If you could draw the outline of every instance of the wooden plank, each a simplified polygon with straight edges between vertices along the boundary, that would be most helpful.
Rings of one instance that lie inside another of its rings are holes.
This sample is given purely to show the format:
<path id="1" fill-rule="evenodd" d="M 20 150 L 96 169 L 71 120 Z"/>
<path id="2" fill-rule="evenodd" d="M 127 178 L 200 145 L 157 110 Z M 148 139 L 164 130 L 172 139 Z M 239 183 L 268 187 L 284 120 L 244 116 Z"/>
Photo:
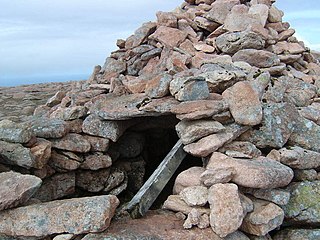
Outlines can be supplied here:
<path id="1" fill-rule="evenodd" d="M 154 172 L 137 193 L 132 199 L 125 207 L 124 210 L 128 211 L 132 217 L 137 218 L 145 215 L 154 202 L 168 182 L 175 172 L 187 154 L 184 152 L 183 147 L 181 140 L 178 141 Z"/>

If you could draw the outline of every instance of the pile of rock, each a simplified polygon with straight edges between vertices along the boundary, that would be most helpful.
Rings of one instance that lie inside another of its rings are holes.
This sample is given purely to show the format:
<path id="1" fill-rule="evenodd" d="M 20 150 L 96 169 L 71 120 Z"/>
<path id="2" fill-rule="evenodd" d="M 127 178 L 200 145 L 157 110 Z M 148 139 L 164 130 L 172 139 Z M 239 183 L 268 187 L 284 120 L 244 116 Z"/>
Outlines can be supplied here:
<path id="1" fill-rule="evenodd" d="M 164 202 L 164 208 L 177 212 L 179 216 L 186 219 L 183 226 L 187 229 L 197 226 L 201 228 L 211 227 L 212 239 L 270 239 L 269 232 L 282 227 L 287 227 L 275 235 L 273 239 L 292 239 L 301 233 L 307 240 L 319 236 L 320 216 L 319 194 L 320 184 L 319 170 L 320 166 L 320 66 L 315 58 L 306 47 L 293 36 L 295 31 L 282 21 L 283 13 L 274 6 L 272 0 L 253 0 L 249 1 L 231 0 L 188 0 L 173 12 L 157 12 L 157 22 L 144 23 L 128 40 L 117 40 L 118 50 L 112 53 L 103 67 L 97 66 L 88 82 L 78 85 L 66 94 L 60 92 L 35 110 L 33 121 L 17 124 L 7 120 L 0 122 L 0 168 L 3 187 L 8 193 L 1 194 L 0 209 L 26 206 L 0 212 L 0 233 L 11 236 L 41 237 L 63 233 L 71 234 L 70 240 L 78 234 L 102 231 L 107 228 L 119 202 L 115 195 L 125 192 L 136 192 L 143 183 L 146 163 L 158 153 L 164 145 L 158 141 L 148 153 L 157 152 L 148 156 L 144 150 L 151 139 L 162 138 L 174 124 L 187 154 L 203 159 L 203 167 L 193 167 L 179 174 L 176 180 L 172 195 Z M 165 129 L 153 134 L 154 138 L 146 138 L 145 132 L 155 128 Z M 22 190 L 11 196 L 10 191 L 13 187 Z M 9 170 L 26 174 L 22 176 Z M 301 229 L 291 230 L 288 226 Z"/>

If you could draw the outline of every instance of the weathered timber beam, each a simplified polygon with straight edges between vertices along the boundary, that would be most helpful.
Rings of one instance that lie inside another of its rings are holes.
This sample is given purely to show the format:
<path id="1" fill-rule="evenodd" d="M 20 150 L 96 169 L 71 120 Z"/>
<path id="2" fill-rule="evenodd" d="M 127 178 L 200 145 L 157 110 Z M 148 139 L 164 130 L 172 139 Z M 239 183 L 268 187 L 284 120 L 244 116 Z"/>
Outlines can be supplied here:
<path id="1" fill-rule="evenodd" d="M 135 218 L 139 217 L 144 216 L 161 192 L 175 172 L 187 154 L 183 149 L 183 145 L 180 139 L 178 141 L 164 159 L 150 177 L 127 205 L 124 209 L 129 212 L 131 216 Z"/>

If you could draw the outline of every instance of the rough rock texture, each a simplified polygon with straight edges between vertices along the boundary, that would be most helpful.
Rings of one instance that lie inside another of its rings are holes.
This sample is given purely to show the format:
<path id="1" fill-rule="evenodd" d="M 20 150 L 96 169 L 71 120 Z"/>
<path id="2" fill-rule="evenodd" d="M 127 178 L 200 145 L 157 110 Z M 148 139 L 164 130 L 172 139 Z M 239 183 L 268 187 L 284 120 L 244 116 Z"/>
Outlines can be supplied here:
<path id="1" fill-rule="evenodd" d="M 238 191 L 237 185 L 233 184 L 216 184 L 209 188 L 209 194 L 208 199 L 210 206 L 210 224 L 214 232 L 218 234 L 220 237 L 224 237 L 231 233 L 235 232 L 241 225 L 244 217 L 244 213 Z M 225 220 L 228 219 L 228 221 Z"/>
<path id="2" fill-rule="evenodd" d="M 255 188 L 273 188 L 287 186 L 291 181 L 293 177 L 293 171 L 289 168 L 276 161 L 266 158 L 261 158 L 253 160 L 241 159 L 236 159 L 232 158 L 220 153 L 213 153 L 206 168 L 211 170 L 220 169 L 225 169 L 234 168 L 234 173 L 232 179 L 232 181 L 241 186 Z"/>
<path id="3" fill-rule="evenodd" d="M 5 211 L 0 213 L 0 220 L 2 223 L 0 226 L 0 233 L 12 236 L 46 236 L 55 233 L 68 233 L 79 234 L 91 232 L 99 232 L 105 230 L 109 225 L 119 201 L 116 197 L 111 195 L 109 196 L 100 196 L 84 198 L 64 200 L 60 200 L 47 203 L 33 205 Z M 15 229 L 11 227 L 15 225 Z"/>
<path id="4" fill-rule="evenodd" d="M 320 181 L 315 181 L 313 182 L 303 182 L 293 183 L 288 186 L 287 190 L 291 192 L 291 197 L 288 205 L 283 207 L 285 214 L 286 222 L 291 223 L 294 225 L 300 224 L 319 225 L 320 223 L 320 204 L 319 200 L 320 194 Z"/>
<path id="5" fill-rule="evenodd" d="M 297 239 L 308 240 L 320 239 L 320 229 L 285 229 L 287 230 L 283 230 L 276 234 L 273 238 L 275 240 L 293 240 Z"/>
<path id="6" fill-rule="evenodd" d="M 283 13 L 273 5 L 273 0 L 187 0 L 172 12 L 159 12 L 155 22 L 145 23 L 126 39 L 119 39 L 116 44 L 118 48 L 107 57 L 104 66 L 95 66 L 88 81 L 64 85 L 54 84 L 47 88 L 40 85 L 11 88 L 0 88 L 0 120 L 7 119 L 14 121 L 0 122 L 0 173 L 13 171 L 37 176 L 43 180 L 42 188 L 25 205 L 39 204 L 40 200 L 52 205 L 56 199 L 86 197 L 105 194 L 118 195 L 124 204 L 131 199 L 170 150 L 179 137 L 185 145 L 184 149 L 188 154 L 178 171 L 173 193 L 164 204 L 164 208 L 179 212 L 181 229 L 207 228 L 211 224 L 209 239 L 214 239 L 213 228 L 222 236 L 229 233 L 224 239 L 271 239 L 280 225 L 283 214 L 277 205 L 288 211 L 285 223 L 280 227 L 318 227 L 318 210 L 314 198 L 317 194 L 319 176 L 320 128 L 320 74 L 319 57 L 294 36 L 295 30 L 287 23 L 282 21 Z M 245 217 L 243 225 L 250 232 L 259 236 L 245 235 L 238 231 L 239 219 L 230 217 L 225 212 L 223 221 L 219 213 L 210 213 L 206 191 L 217 186 L 233 186 L 235 190 L 225 193 L 222 187 L 214 190 L 221 205 L 231 203 L 222 210 Z M 86 232 L 86 224 L 105 224 L 97 218 L 91 218 L 84 226 L 78 226 L 78 232 Z M 42 240 L 69 238 L 65 229 Z M 160 194 L 154 206 L 159 207 L 164 200 L 167 189 Z M 78 219 L 69 218 L 68 224 L 76 226 Z M 26 229 L 11 225 L 10 232 Z M 0 214 L 5 214 L 20 209 L 6 210 Z M 36 212 L 35 219 L 45 213 Z M 25 240 L 27 236 L 11 237 Z M 47 231 L 43 225 L 37 231 Z M 51 224 L 50 228 L 57 228 L 58 224 Z M 223 199 L 228 194 L 235 198 Z M 71 236 L 76 240 L 84 236 Z M 53 87 L 60 91 L 53 93 Z"/>
<path id="7" fill-rule="evenodd" d="M 259 200 L 254 200 L 254 211 L 250 213 L 245 217 L 241 226 L 241 230 L 242 230 L 253 235 L 262 236 L 266 235 L 267 233 L 281 225 L 283 221 L 284 217 L 284 213 L 282 209 L 275 204 Z"/>
<path id="8" fill-rule="evenodd" d="M 35 176 L 27 175 L 23 175 L 19 173 L 13 172 L 4 172 L 0 174 L 0 211 L 6 209 L 15 207 L 28 201 L 40 187 L 42 182 L 41 179 Z"/>
<path id="9" fill-rule="evenodd" d="M 248 125 L 252 126 L 260 124 L 262 120 L 262 106 L 257 92 L 253 88 L 249 82 L 238 82 L 233 86 L 229 88 L 222 94 L 224 99 L 225 99 L 229 105 L 230 111 L 236 123 L 244 125 Z"/>

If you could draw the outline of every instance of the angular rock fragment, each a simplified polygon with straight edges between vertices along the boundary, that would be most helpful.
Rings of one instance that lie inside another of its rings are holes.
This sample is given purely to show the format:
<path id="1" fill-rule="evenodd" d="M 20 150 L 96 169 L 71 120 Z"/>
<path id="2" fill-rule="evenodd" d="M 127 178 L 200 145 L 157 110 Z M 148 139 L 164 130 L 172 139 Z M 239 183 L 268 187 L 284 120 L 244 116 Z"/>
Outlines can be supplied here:
<path id="1" fill-rule="evenodd" d="M 178 29 L 164 26 L 161 26 L 148 38 L 156 40 L 167 46 L 172 47 L 176 47 L 186 39 L 187 35 L 188 34 Z"/>
<path id="2" fill-rule="evenodd" d="M 202 186 L 193 186 L 185 188 L 179 194 L 182 200 L 183 200 L 190 206 L 203 206 L 207 203 L 208 199 L 208 190 L 206 187 Z"/>
<path id="3" fill-rule="evenodd" d="M 320 230 L 318 229 L 286 229 L 278 232 L 273 238 L 275 240 L 293 240 L 298 239 L 309 240 L 320 239 Z"/>
<path id="4" fill-rule="evenodd" d="M 254 32 L 246 31 L 242 31 L 244 32 L 231 32 L 225 33 L 216 38 L 216 44 L 218 49 L 224 53 L 231 54 L 233 54 L 240 50 L 245 49 L 258 49 L 258 50 L 262 49 L 265 45 L 265 40 L 258 34 Z"/>
<path id="5" fill-rule="evenodd" d="M 248 193 L 259 199 L 266 200 L 274 203 L 281 206 L 288 204 L 290 197 L 290 192 L 282 189 L 242 189 L 243 192 Z"/>
<path id="6" fill-rule="evenodd" d="M 0 213 L 0 220 L 3 224 L 0 225 L 0 233 L 11 236 L 42 237 L 53 234 L 65 233 L 80 234 L 91 232 L 100 232 L 104 230 L 108 227 L 113 216 L 116 208 L 119 204 L 119 200 L 115 196 L 109 195 L 99 196 L 55 201 L 46 203 L 38 204 L 6 211 Z M 15 229 L 11 227 L 15 225 Z"/>
<path id="7" fill-rule="evenodd" d="M 234 173 L 232 181 L 240 186 L 255 188 L 260 188 L 264 189 L 271 188 L 283 187 L 288 185 L 291 181 L 293 177 L 293 171 L 288 167 L 276 161 L 267 158 L 261 157 L 257 159 L 252 160 L 242 159 L 236 159 L 232 158 L 220 153 L 216 152 L 212 154 L 212 155 L 206 167 L 206 169 L 214 170 L 218 169 L 219 170 L 224 168 L 228 169 L 232 168 L 234 169 Z"/>
<path id="8" fill-rule="evenodd" d="M 176 125 L 176 130 L 179 137 L 185 145 L 193 142 L 203 137 L 210 135 L 210 134 L 219 132 L 225 129 L 223 125 L 218 122 L 210 120 L 202 120 L 186 121 L 182 120 L 184 121 L 180 121 L 178 125 Z"/>
<path id="9" fill-rule="evenodd" d="M 40 187 L 42 182 L 40 178 L 30 175 L 22 175 L 22 174 L 10 171 L 11 172 L 6 172 L 0 173 L 0 211 L 11 208 L 15 207 L 28 201 Z"/>
<path id="10" fill-rule="evenodd" d="M 54 169 L 59 172 L 64 172 L 71 171 L 75 170 L 79 168 L 81 164 L 77 158 L 76 159 L 72 158 L 74 156 L 68 156 L 68 153 L 66 152 L 62 152 L 52 151 L 51 157 L 49 161 L 49 166 L 50 166 Z"/>
<path id="11" fill-rule="evenodd" d="M 225 144 L 230 142 L 249 129 L 245 126 L 241 126 L 236 124 L 232 124 L 228 126 L 227 126 L 225 130 L 225 131 L 210 135 L 201 139 L 197 142 L 186 145 L 184 148 L 185 151 L 195 156 L 200 157 L 205 157 L 222 147 Z"/>
<path id="12" fill-rule="evenodd" d="M 109 139 L 115 142 L 117 141 L 127 128 L 127 124 L 125 122 L 115 121 L 106 121 L 102 120 L 96 116 L 94 115 L 89 115 L 85 120 L 82 127 L 83 131 L 84 132 L 90 135 L 97 136 Z"/>
<path id="13" fill-rule="evenodd" d="M 266 68 L 281 64 L 280 63 L 280 59 L 277 55 L 270 52 L 263 50 L 249 49 L 245 49 L 239 51 L 233 55 L 232 60 L 235 61 L 243 61 L 248 63 L 253 66 L 255 66 L 261 68 Z"/>
<path id="14" fill-rule="evenodd" d="M 180 197 L 179 195 L 170 195 L 166 201 L 164 203 L 162 208 L 165 209 L 177 212 L 181 212 L 187 215 L 193 210 L 191 209 L 197 209 L 200 214 L 205 214 L 209 215 L 210 213 L 210 209 L 203 207 L 191 207 L 184 202 Z"/>
<path id="15" fill-rule="evenodd" d="M 264 236 L 269 232 L 273 230 L 282 224 L 284 217 L 284 213 L 282 209 L 276 205 L 272 203 L 260 200 L 254 200 L 254 211 L 248 214 L 244 219 L 240 229 L 245 232 L 253 235 L 260 236 Z"/>
<path id="16" fill-rule="evenodd" d="M 144 42 L 150 34 L 152 34 L 156 29 L 157 24 L 153 22 L 149 22 L 145 23 L 139 28 L 135 31 L 134 35 L 130 36 L 126 41 L 125 46 L 126 49 L 138 46 Z"/>
<path id="17" fill-rule="evenodd" d="M 233 142 L 226 144 L 221 148 L 220 147 L 219 152 L 225 153 L 227 155 L 234 158 L 247 158 L 249 159 L 256 158 L 260 157 L 262 153 L 261 152 L 255 145 L 250 142 L 238 141 L 233 141 Z"/>
<path id="18" fill-rule="evenodd" d="M 258 94 L 252 86 L 251 86 L 250 82 L 244 81 L 246 82 L 239 82 L 234 85 L 230 88 L 223 92 L 223 97 L 227 102 L 229 106 L 230 111 L 236 123 L 244 125 L 250 125 L 252 126 L 260 124 L 262 120 L 262 106 Z"/>
<path id="19" fill-rule="evenodd" d="M 32 121 L 32 130 L 37 137 L 44 138 L 60 138 L 66 135 L 68 132 L 67 124 L 63 120 L 57 119 L 37 118 L 37 119 Z"/>
<path id="20" fill-rule="evenodd" d="M 223 101 L 215 100 L 199 100 L 195 101 L 190 101 L 181 103 L 172 107 L 172 113 L 176 114 L 177 118 L 181 120 L 195 120 L 213 116 L 214 115 L 228 109 L 228 108 L 227 104 Z"/>
<path id="21" fill-rule="evenodd" d="M 69 151 L 84 153 L 89 152 L 91 148 L 91 145 L 89 141 L 88 141 L 81 135 L 73 133 L 71 133 L 61 138 L 63 139 L 57 139 L 51 140 L 52 143 L 52 147 L 58 149 Z"/>
<path id="22" fill-rule="evenodd" d="M 287 205 L 283 207 L 285 214 L 285 221 L 291 225 L 302 225 L 300 224 L 309 225 L 319 225 L 320 221 L 320 204 L 319 200 L 320 196 L 320 181 L 315 181 L 313 182 L 303 182 L 291 183 L 286 190 L 290 191 L 291 195 L 290 201 Z"/>
<path id="23" fill-rule="evenodd" d="M 47 163 L 51 156 L 51 149 L 52 145 L 50 141 L 43 139 L 38 138 L 36 143 L 33 145 L 32 146 L 30 150 L 32 155 L 34 156 L 35 162 L 37 162 L 37 165 L 34 165 L 33 168 L 42 169 Z"/>
<path id="24" fill-rule="evenodd" d="M 46 178 L 43 182 L 43 183 L 39 189 L 35 194 L 33 197 L 40 200 L 44 202 L 52 201 L 63 197 L 69 196 L 75 192 L 75 175 L 74 171 L 69 173 L 60 173 L 56 174 L 49 178 Z"/>
<path id="25" fill-rule="evenodd" d="M 212 5 L 212 9 L 207 13 L 206 18 L 210 19 L 211 20 L 220 24 L 223 24 L 225 20 L 225 19 L 230 12 L 232 8 L 236 5 L 240 3 L 240 1 L 238 0 L 225 1 L 223 0 L 216 0 Z"/>
<path id="26" fill-rule="evenodd" d="M 27 124 L 18 124 L 13 122 L 9 120 L 3 120 L 1 121 L 0 122 L 0 140 L 6 141 L 14 143 L 26 143 L 30 141 L 33 135 L 32 131 Z"/>
<path id="27" fill-rule="evenodd" d="M 320 152 L 320 126 L 311 121 L 308 120 L 303 118 L 298 118 L 297 121 L 296 125 L 293 132 L 290 136 L 288 143 L 292 146 L 299 146 L 305 149 L 314 151 L 319 152 Z"/>
<path id="28" fill-rule="evenodd" d="M 251 142 L 260 148 L 272 147 L 273 148 L 281 148 L 286 144 L 295 128 L 295 120 L 298 113 L 296 109 L 291 104 L 285 103 L 270 103 L 268 104 L 263 104 L 263 119 L 260 127 L 256 130 L 250 130 L 241 136 L 241 140 L 247 141 Z"/>
<path id="29" fill-rule="evenodd" d="M 209 217 L 207 214 L 202 214 L 196 209 L 192 209 L 183 225 L 184 228 L 186 229 L 190 229 L 194 226 L 196 226 L 202 229 L 206 228 L 210 226 L 210 222 Z"/>
<path id="30" fill-rule="evenodd" d="M 102 191 L 105 187 L 107 182 L 110 175 L 110 168 L 106 169 L 102 169 L 95 171 L 85 170 L 81 170 L 76 172 L 76 186 L 81 188 L 87 191 L 95 193 L 98 192 Z"/>
<path id="31" fill-rule="evenodd" d="M 290 149 L 283 148 L 278 151 L 280 155 L 280 162 L 294 169 L 309 169 L 316 168 L 320 167 L 320 153 L 318 152 L 307 150 L 297 146 L 293 147 L 288 148 Z"/>
<path id="32" fill-rule="evenodd" d="M 106 154 L 99 153 L 95 153 L 95 154 L 85 156 L 85 158 L 84 162 L 81 163 L 80 168 L 84 169 L 97 170 L 110 167 L 112 164 L 112 160 L 110 156 Z"/>
<path id="33" fill-rule="evenodd" d="M 10 143 L 2 141 L 0 141 L 0 162 L 5 163 L 11 165 L 17 165 L 28 169 L 32 167 L 43 166 L 42 162 L 38 163 L 35 158 L 32 154 L 30 149 L 24 147 L 20 144 L 16 143 Z"/>
<path id="34" fill-rule="evenodd" d="M 210 206 L 210 224 L 214 232 L 216 233 L 221 237 L 225 237 L 229 234 L 234 232 L 241 226 L 244 216 L 244 212 L 241 203 L 238 191 L 237 185 L 233 184 L 214 184 L 209 190 L 209 194 L 208 199 Z"/>
<path id="35" fill-rule="evenodd" d="M 174 194 L 178 194 L 184 189 L 188 187 L 195 186 L 201 186 L 200 176 L 205 170 L 204 168 L 200 167 L 193 167 L 186 170 L 184 171 L 179 174 L 176 179 L 175 182 L 174 186 L 173 191 Z"/>

